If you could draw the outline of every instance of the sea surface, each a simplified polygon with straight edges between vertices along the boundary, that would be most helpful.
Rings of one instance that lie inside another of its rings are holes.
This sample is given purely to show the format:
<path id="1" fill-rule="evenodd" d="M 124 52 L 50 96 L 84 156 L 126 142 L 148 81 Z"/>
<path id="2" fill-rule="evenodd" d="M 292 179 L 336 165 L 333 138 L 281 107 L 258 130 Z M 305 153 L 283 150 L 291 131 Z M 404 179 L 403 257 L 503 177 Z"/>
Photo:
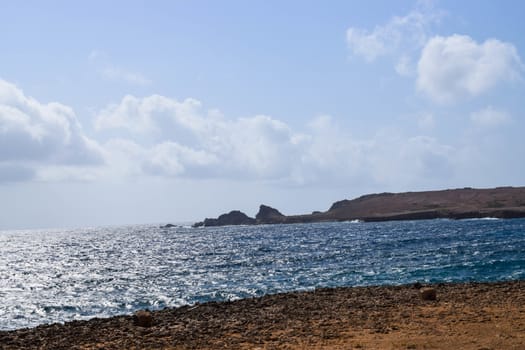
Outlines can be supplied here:
<path id="1" fill-rule="evenodd" d="M 201 302 L 231 300 L 287 291 L 309 290 L 321 287 L 403 284 L 418 282 L 487 281 L 525 279 L 525 219 L 505 220 L 478 219 L 474 220 L 441 220 L 370 223 L 347 222 L 286 225 L 237 226 L 197 229 L 186 227 L 162 229 L 157 226 L 131 226 L 56 230 L 0 231 L 0 330 L 37 326 L 41 324 L 133 313 L 138 308 L 160 309 Z"/>

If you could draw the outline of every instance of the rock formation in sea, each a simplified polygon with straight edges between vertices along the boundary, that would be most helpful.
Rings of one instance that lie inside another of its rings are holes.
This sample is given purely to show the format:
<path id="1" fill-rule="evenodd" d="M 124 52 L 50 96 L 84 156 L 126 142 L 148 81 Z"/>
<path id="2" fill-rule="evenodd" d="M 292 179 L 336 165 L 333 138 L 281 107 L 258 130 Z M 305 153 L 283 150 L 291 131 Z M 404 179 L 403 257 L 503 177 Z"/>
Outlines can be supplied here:
<path id="1" fill-rule="evenodd" d="M 280 212 L 276 209 L 265 205 L 260 205 L 259 211 L 256 215 L 255 219 L 257 224 L 279 223 L 284 221 L 286 217 Z"/>
<path id="2" fill-rule="evenodd" d="M 169 223 L 168 224 L 162 225 L 159 227 L 165 229 L 173 228 L 177 227 L 177 225 Z"/>
<path id="3" fill-rule="evenodd" d="M 252 225 L 256 223 L 255 219 L 248 216 L 244 213 L 238 210 L 233 210 L 228 213 L 220 215 L 218 218 L 207 218 L 202 222 L 195 223 L 193 226 L 195 227 L 206 226 L 215 226 L 238 225 Z"/>
<path id="4" fill-rule="evenodd" d="M 525 217 L 525 187 L 500 187 L 489 189 L 479 189 L 467 188 L 447 190 L 415 192 L 369 194 L 350 200 L 346 199 L 333 203 L 329 209 L 323 212 L 315 211 L 310 214 L 298 215 L 284 215 L 276 209 L 262 204 L 255 218 L 252 218 L 241 212 L 235 211 L 220 216 L 216 219 L 207 219 L 194 225 L 195 227 L 206 226 L 269 224 L 303 223 L 337 221 L 366 221 L 411 220 L 444 218 L 455 219 L 492 217 L 497 218 L 518 218 Z"/>

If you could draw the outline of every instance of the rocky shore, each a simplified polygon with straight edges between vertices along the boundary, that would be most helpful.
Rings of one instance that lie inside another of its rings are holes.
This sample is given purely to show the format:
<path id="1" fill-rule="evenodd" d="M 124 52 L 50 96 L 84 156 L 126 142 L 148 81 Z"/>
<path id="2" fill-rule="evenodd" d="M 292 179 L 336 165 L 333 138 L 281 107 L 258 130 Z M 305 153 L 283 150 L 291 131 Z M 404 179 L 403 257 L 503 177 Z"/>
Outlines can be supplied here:
<path id="1" fill-rule="evenodd" d="M 39 326 L 35 328 L 0 332 L 0 349 L 477 349 L 525 349 L 525 280 L 493 283 L 439 284 L 430 286 L 414 285 L 318 289 L 314 291 L 286 293 L 230 302 L 213 302 L 151 312 L 140 312 L 134 315 Z"/>
<path id="2" fill-rule="evenodd" d="M 221 215 L 217 218 L 207 218 L 203 221 L 195 223 L 193 227 L 210 226 L 302 223 L 361 220 L 368 221 L 410 220 L 445 218 L 452 219 L 480 218 L 484 217 L 507 218 L 520 218 L 525 217 L 525 187 L 500 187 L 491 189 L 477 189 L 469 188 L 435 191 L 371 194 L 350 200 L 343 200 L 333 203 L 328 210 L 323 212 L 317 211 L 310 214 L 286 216 L 276 209 L 261 204 L 259 211 L 254 218 L 236 210 Z"/>

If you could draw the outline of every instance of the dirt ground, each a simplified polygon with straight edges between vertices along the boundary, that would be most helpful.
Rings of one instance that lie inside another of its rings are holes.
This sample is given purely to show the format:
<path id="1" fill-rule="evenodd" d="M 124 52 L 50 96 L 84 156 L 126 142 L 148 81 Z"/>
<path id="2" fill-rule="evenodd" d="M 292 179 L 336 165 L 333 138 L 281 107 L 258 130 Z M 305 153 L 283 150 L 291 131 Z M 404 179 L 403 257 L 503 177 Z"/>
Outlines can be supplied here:
<path id="1" fill-rule="evenodd" d="M 431 286 L 437 291 L 437 300 L 425 301 L 420 298 L 418 285 L 320 289 L 308 292 L 295 292 L 229 302 L 201 304 L 151 312 L 151 327 L 137 325 L 137 317 L 125 316 L 69 322 L 63 325 L 57 324 L 0 333 L 0 349 L 473 349 L 478 350 L 501 349 L 525 349 L 525 281 L 495 283 L 441 284 Z"/>

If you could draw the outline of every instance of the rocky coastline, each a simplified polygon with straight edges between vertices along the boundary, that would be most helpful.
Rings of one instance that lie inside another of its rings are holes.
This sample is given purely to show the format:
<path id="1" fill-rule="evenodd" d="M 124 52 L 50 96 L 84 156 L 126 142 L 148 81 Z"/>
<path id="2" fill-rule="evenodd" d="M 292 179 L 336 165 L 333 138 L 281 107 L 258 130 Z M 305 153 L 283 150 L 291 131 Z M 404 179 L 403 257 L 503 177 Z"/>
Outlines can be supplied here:
<path id="1" fill-rule="evenodd" d="M 262 204 L 254 219 L 239 210 L 235 210 L 221 215 L 217 218 L 208 218 L 192 226 L 197 227 L 236 225 L 281 224 L 344 221 L 360 220 L 365 222 L 402 220 L 441 219 L 461 219 L 491 217 L 498 218 L 525 218 L 525 187 L 500 187 L 489 189 L 478 189 L 468 188 L 433 191 L 394 193 L 369 194 L 350 200 L 343 200 L 333 203 L 329 209 L 323 212 L 319 211 L 301 215 L 284 215 L 276 209 Z"/>
<path id="2" fill-rule="evenodd" d="M 476 349 L 525 349 L 525 280 L 490 283 L 472 283 L 421 285 L 388 286 L 325 288 L 308 291 L 285 293 L 227 302 L 212 302 L 150 312 L 143 310 L 130 315 L 46 325 L 34 328 L 0 332 L 0 349 L 260 349 Z"/>

